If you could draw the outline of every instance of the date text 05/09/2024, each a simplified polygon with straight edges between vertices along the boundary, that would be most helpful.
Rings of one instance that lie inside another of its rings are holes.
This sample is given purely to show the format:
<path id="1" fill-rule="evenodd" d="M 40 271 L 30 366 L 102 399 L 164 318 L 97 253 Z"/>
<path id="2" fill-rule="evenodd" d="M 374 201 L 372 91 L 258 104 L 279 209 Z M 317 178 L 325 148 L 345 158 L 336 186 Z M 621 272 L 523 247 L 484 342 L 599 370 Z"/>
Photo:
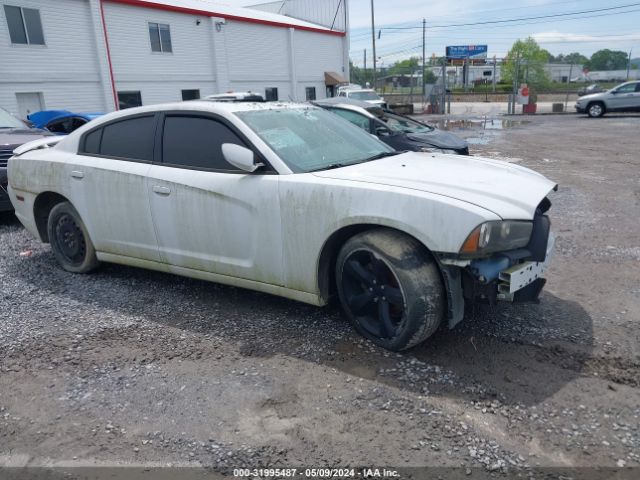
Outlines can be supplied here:
<path id="1" fill-rule="evenodd" d="M 357 469 L 353 468 L 268 468 L 246 469 L 241 468 L 232 470 L 234 477 L 287 478 L 294 478 L 298 477 L 309 478 L 392 478 L 401 476 L 396 470 L 384 468 L 361 468 Z"/>

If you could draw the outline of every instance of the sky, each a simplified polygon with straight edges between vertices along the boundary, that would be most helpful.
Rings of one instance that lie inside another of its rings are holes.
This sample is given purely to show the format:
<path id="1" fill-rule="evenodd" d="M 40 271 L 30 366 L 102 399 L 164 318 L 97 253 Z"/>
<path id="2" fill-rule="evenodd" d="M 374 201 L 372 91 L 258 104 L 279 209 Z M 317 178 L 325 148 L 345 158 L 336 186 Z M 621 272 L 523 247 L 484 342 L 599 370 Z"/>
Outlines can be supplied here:
<path id="1" fill-rule="evenodd" d="M 401 59 L 422 55 L 422 19 L 426 18 L 426 56 L 443 56 L 447 45 L 488 45 L 488 57 L 504 57 L 515 40 L 532 36 L 544 48 L 553 54 L 578 52 L 590 57 L 595 51 L 606 48 L 628 52 L 633 49 L 632 58 L 640 57 L 640 0 L 511 0 L 507 3 L 503 0 L 374 0 L 376 33 L 381 38 L 376 40 L 376 53 L 378 66 L 388 66 Z M 372 64 L 371 13 L 371 0 L 348 0 L 350 21 L 350 56 L 355 65 L 362 66 L 366 48 L 368 66 Z M 224 0 L 219 2 L 243 7 L 261 2 L 259 0 Z M 508 20 L 523 19 L 509 22 L 456 26 L 462 24 Z M 552 15 L 556 17 L 529 19 Z"/>

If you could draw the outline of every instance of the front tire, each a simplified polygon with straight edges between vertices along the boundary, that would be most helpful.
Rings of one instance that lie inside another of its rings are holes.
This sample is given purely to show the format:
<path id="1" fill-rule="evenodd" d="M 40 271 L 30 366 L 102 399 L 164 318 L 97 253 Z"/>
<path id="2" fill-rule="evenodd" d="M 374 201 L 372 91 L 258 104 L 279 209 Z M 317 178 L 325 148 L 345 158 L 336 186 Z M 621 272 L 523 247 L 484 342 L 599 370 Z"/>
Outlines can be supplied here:
<path id="1" fill-rule="evenodd" d="M 602 117 L 604 115 L 605 111 L 605 107 L 603 103 L 601 102 L 595 102 L 588 105 L 587 110 L 588 116 L 594 118 Z"/>
<path id="2" fill-rule="evenodd" d="M 445 307 L 445 294 L 438 266 L 428 251 L 416 240 L 402 233 L 387 229 L 375 229 L 354 236 L 345 243 L 338 256 L 336 268 L 337 287 L 342 307 L 357 332 L 387 350 L 398 351 L 410 348 L 422 342 L 435 332 L 444 317 Z"/>
<path id="3" fill-rule="evenodd" d="M 85 226 L 75 208 L 68 202 L 63 202 L 56 205 L 49 214 L 47 227 L 49 240 L 53 252 L 58 262 L 65 270 L 75 273 L 88 273 L 99 265 L 94 248 Z"/>

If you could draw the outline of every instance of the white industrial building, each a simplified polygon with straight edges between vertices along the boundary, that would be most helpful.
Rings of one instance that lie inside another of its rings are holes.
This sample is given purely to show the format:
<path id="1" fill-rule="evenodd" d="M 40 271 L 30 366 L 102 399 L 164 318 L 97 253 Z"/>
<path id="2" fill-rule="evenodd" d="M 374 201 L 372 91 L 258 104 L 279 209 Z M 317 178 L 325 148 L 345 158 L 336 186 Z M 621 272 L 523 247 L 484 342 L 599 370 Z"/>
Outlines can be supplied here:
<path id="1" fill-rule="evenodd" d="M 109 111 L 127 106 L 185 100 L 228 91 L 253 91 L 265 95 L 270 99 L 303 101 L 307 99 L 324 98 L 336 84 L 349 78 L 347 1 L 337 0 L 289 0 L 285 2 L 272 2 L 250 8 L 231 7 L 208 0 L 0 0 L 0 106 L 24 116 L 31 112 L 44 109 L 65 109 L 77 111 Z"/>

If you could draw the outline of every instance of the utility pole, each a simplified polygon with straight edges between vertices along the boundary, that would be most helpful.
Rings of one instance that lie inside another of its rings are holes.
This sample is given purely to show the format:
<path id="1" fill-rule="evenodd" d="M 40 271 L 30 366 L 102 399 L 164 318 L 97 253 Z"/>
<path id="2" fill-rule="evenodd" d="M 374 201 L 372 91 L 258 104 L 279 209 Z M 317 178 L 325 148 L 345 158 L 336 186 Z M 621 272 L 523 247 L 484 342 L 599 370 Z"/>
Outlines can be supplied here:
<path id="1" fill-rule="evenodd" d="M 373 57 L 373 87 L 374 91 L 376 88 L 376 54 L 375 31 L 375 27 L 374 4 L 374 0 L 371 0 L 371 15 L 372 35 Z"/>
<path id="2" fill-rule="evenodd" d="M 569 94 L 568 90 L 565 98 L 564 109 L 565 113 L 567 111 Z M 568 82 L 566 83 L 570 84 L 572 75 L 573 67 L 573 63 L 571 63 L 569 73 Z"/>
<path id="3" fill-rule="evenodd" d="M 446 107 L 445 109 L 446 101 L 446 61 L 447 63 L 446 56 L 442 58 L 442 83 L 443 81 L 442 90 L 442 102 L 441 111 L 438 113 L 445 114 L 446 112 Z"/>
<path id="4" fill-rule="evenodd" d="M 630 49 L 629 55 L 628 59 L 627 70 L 626 80 L 628 81 L 630 76 L 630 70 L 632 53 L 632 49 Z"/>
<path id="5" fill-rule="evenodd" d="M 426 19 L 423 18 L 423 32 L 422 55 L 422 77 L 421 75 L 422 81 L 422 90 L 423 104 L 425 101 L 425 71 L 426 65 L 425 61 L 426 49 Z"/>
<path id="6" fill-rule="evenodd" d="M 493 82 L 492 91 L 495 95 L 496 91 L 496 81 L 497 59 L 495 55 L 494 56 L 493 61 L 494 59 L 493 66 Z"/>
<path id="7" fill-rule="evenodd" d="M 365 47 L 364 52 L 364 73 L 363 78 L 366 85 L 367 71 L 367 55 L 366 53 L 367 51 Z"/>

